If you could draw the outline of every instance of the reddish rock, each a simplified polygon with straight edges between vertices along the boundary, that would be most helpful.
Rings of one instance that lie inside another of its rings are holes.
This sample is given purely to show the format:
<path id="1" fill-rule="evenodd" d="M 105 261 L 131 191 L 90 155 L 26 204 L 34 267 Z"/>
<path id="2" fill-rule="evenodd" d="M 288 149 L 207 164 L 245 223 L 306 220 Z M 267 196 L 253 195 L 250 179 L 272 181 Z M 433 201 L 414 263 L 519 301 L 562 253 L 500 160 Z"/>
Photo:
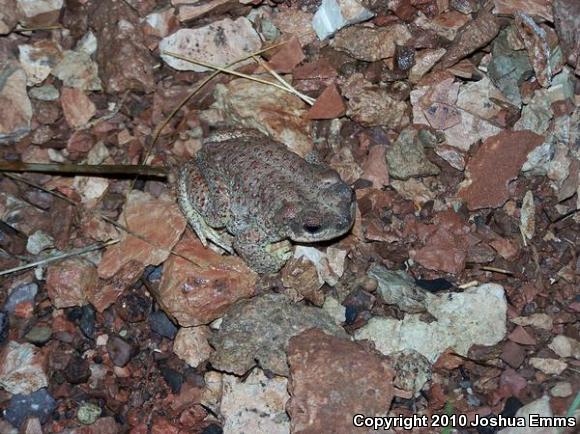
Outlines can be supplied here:
<path id="1" fill-rule="evenodd" d="M 521 12 L 515 13 L 515 25 L 518 32 L 523 41 L 539 84 L 543 87 L 548 87 L 551 81 L 552 75 L 551 65 L 549 64 L 550 56 L 550 49 L 547 38 L 548 37 L 545 31 L 535 23 L 533 19 L 525 13 Z"/>
<path id="2" fill-rule="evenodd" d="M 369 149 L 368 155 L 363 167 L 364 172 L 361 177 L 372 182 L 373 188 L 380 189 L 385 186 L 389 185 L 389 175 L 386 158 L 386 146 L 382 145 L 375 145 Z"/>
<path id="3" fill-rule="evenodd" d="M 123 212 L 118 221 L 128 228 L 134 235 L 124 233 L 119 243 L 111 246 L 106 250 L 99 265 L 98 271 L 101 278 L 108 278 L 114 276 L 120 269 L 133 260 L 145 265 L 158 265 L 167 259 L 173 247 L 178 241 L 186 226 L 186 222 L 176 203 L 169 197 L 154 198 L 149 194 L 139 191 L 133 191 L 127 200 Z"/>
<path id="4" fill-rule="evenodd" d="M 508 239 L 503 238 L 499 238 L 490 242 L 491 247 L 497 251 L 500 256 L 507 260 L 511 260 L 518 254 L 519 250 L 518 245 L 514 242 Z"/>
<path id="5" fill-rule="evenodd" d="M 78 257 L 73 257 L 52 265 L 48 267 L 47 271 L 46 286 L 50 299 L 55 307 L 60 308 L 85 305 L 87 301 L 87 295 L 95 290 L 97 283 L 97 271 L 94 265 L 82 258 Z"/>
<path id="6" fill-rule="evenodd" d="M 280 48 L 270 59 L 268 63 L 269 67 L 279 73 L 289 73 L 293 71 L 295 67 L 301 63 L 305 58 L 305 56 L 299 41 L 297 37 L 293 37 L 283 45 Z"/>
<path id="7" fill-rule="evenodd" d="M 495 208 L 503 205 L 509 197 L 508 183 L 516 177 L 527 158 L 528 153 L 543 143 L 544 137 L 529 131 L 510 131 L 506 130 L 485 140 L 470 160 L 467 167 L 467 179 L 458 194 L 466 203 L 470 211 L 482 208 Z"/>
<path id="8" fill-rule="evenodd" d="M 0 110 L 0 144 L 6 141 L 12 141 L 18 139 L 27 133 L 30 129 L 32 117 L 32 106 L 26 91 L 26 84 L 27 80 L 25 71 L 19 67 L 18 63 L 7 61 L 0 54 L 0 64 L 2 64 L 0 71 L 1 80 L 0 81 L 0 106 L 2 106 L 2 110 Z"/>
<path id="9" fill-rule="evenodd" d="M 485 46 L 494 39 L 499 32 L 500 28 L 497 18 L 483 8 L 476 18 L 464 26 L 438 64 L 436 69 L 442 69 L 447 68 L 453 65 L 478 49 Z"/>
<path id="10" fill-rule="evenodd" d="M 511 341 L 507 341 L 504 346 L 502 351 L 501 358 L 504 361 L 513 368 L 516 369 L 523 363 L 526 357 L 525 350 L 519 345 Z"/>
<path id="11" fill-rule="evenodd" d="M 19 19 L 19 15 L 16 6 L 16 0 L 0 0 L 0 35 L 4 35 L 10 33 L 17 23 Z"/>
<path id="12" fill-rule="evenodd" d="M 64 116 L 69 126 L 73 128 L 78 128 L 87 124 L 90 119 L 96 114 L 96 108 L 94 104 L 82 90 L 77 88 L 65 88 L 67 87 L 61 89 L 61 103 Z"/>
<path id="13" fill-rule="evenodd" d="M 524 328 L 520 326 L 516 326 L 512 332 L 508 335 L 508 339 L 513 342 L 524 345 L 534 345 L 537 343 L 536 339 L 527 332 Z"/>
<path id="14" fill-rule="evenodd" d="M 365 349 L 357 343 L 325 334 L 319 330 L 311 329 L 291 338 L 288 351 L 288 359 L 290 370 L 289 390 L 291 397 L 287 405 L 287 410 L 291 418 L 291 432 L 298 434 L 317 434 L 323 432 L 330 432 L 338 434 L 349 434 L 353 432 L 352 417 L 356 414 L 363 414 L 367 416 L 383 415 L 388 412 L 393 398 L 393 372 L 382 356 Z"/>
<path id="15" fill-rule="evenodd" d="M 556 31 L 560 39 L 560 44 L 564 52 L 564 56 L 569 65 L 576 69 L 577 75 L 580 71 L 580 35 L 577 30 L 580 26 L 580 3 L 576 0 L 554 0 L 553 14 Z"/>
<path id="16" fill-rule="evenodd" d="M 95 286 L 93 290 L 87 293 L 87 300 L 93 305 L 97 311 L 102 312 L 108 307 L 115 302 L 120 295 L 127 289 L 133 285 L 141 276 L 144 268 L 142 263 L 132 259 L 131 261 L 123 265 L 115 275 L 104 281 L 99 282 L 99 285 Z"/>
<path id="17" fill-rule="evenodd" d="M 431 232 L 424 238 L 425 246 L 417 251 L 412 255 L 413 259 L 425 267 L 430 269 L 444 271 L 449 273 L 458 274 L 464 269 L 468 250 L 470 246 L 477 241 L 470 236 L 470 227 L 464 223 L 458 214 L 449 211 L 438 214 L 435 224 L 426 229 Z"/>
<path id="18" fill-rule="evenodd" d="M 45 354 L 40 351 L 36 346 L 26 343 L 21 344 L 15 341 L 11 341 L 0 350 L 0 387 L 12 394 L 30 394 L 41 388 L 48 386 L 48 380 L 44 370 L 45 362 Z"/>
<path id="19" fill-rule="evenodd" d="M 494 0 L 495 7 L 492 12 L 497 15 L 508 15 L 513 16 L 518 12 L 524 12 L 530 16 L 543 18 L 551 22 L 553 21 L 552 7 L 551 6 L 552 0 Z"/>
<path id="20" fill-rule="evenodd" d="M 58 24 L 61 9 L 64 3 L 63 0 L 46 0 L 42 1 L 16 0 L 16 1 L 20 15 L 20 23 L 25 27 L 43 27 Z"/>
<path id="21" fill-rule="evenodd" d="M 319 119 L 331 119 L 338 118 L 344 115 L 346 111 L 346 105 L 335 84 L 332 84 L 326 88 L 318 98 L 307 114 L 307 118 L 312 120 Z"/>
<path id="22" fill-rule="evenodd" d="M 153 77 L 153 68 L 154 60 L 144 42 L 144 35 L 138 14 L 125 2 L 117 0 L 103 0 L 92 4 L 89 13 L 91 27 L 95 30 L 98 42 L 97 59 L 99 66 L 99 73 L 106 91 L 110 93 L 117 93 L 127 91 L 151 91 L 155 85 Z"/>
<path id="23" fill-rule="evenodd" d="M 176 319 L 180 325 L 186 327 L 206 324 L 222 316 L 231 305 L 241 299 L 251 297 L 255 292 L 256 274 L 247 267 L 241 258 L 230 256 L 221 256 L 209 249 L 203 247 L 201 243 L 188 232 L 177 245 L 174 250 L 177 255 L 173 255 L 165 262 L 163 274 L 156 297 L 158 302 L 167 314 Z"/>

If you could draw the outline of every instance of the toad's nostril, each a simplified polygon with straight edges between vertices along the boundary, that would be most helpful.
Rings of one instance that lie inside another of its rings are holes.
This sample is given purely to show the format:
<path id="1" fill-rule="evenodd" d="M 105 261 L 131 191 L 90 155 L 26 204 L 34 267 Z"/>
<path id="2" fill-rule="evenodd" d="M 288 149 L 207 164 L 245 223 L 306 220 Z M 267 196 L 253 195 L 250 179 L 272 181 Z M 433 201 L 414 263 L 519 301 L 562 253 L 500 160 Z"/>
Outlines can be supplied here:
<path id="1" fill-rule="evenodd" d="M 312 224 L 304 224 L 303 227 L 306 232 L 313 234 L 320 232 L 321 228 L 321 226 L 320 225 Z"/>

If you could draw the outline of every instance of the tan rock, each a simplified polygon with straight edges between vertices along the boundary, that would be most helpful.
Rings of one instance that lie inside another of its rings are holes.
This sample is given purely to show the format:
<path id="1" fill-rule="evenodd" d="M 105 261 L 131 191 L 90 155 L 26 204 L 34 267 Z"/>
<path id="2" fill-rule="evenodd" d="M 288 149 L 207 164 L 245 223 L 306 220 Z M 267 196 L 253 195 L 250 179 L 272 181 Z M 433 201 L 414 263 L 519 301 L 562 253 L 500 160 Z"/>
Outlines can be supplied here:
<path id="1" fill-rule="evenodd" d="M 304 157 L 314 148 L 309 135 L 310 125 L 306 118 L 306 106 L 301 99 L 278 88 L 244 79 L 235 79 L 226 85 L 218 84 L 214 93 L 216 100 L 214 107 L 220 109 L 229 123 L 244 127 L 256 129 L 284 144 L 292 151 Z"/>
<path id="2" fill-rule="evenodd" d="M 253 28 L 250 21 L 243 16 L 234 21 L 229 18 L 218 21 L 203 27 L 192 29 L 182 29 L 162 40 L 159 45 L 159 50 L 163 61 L 173 68 L 179 70 L 203 72 L 213 69 L 199 65 L 175 57 L 166 53 L 173 53 L 214 65 L 223 66 L 260 49 L 261 43 L 259 35 Z M 216 32 L 219 32 L 220 37 L 216 38 Z M 244 65 L 243 61 L 236 66 Z M 250 60 L 244 63 L 254 62 Z"/>
<path id="3" fill-rule="evenodd" d="M 200 326 L 196 327 L 183 327 L 178 331 L 173 344 L 173 350 L 178 357 L 187 363 L 191 367 L 196 368 L 203 362 L 209 358 L 213 350 L 208 341 L 211 334 L 211 329 L 206 326 Z"/>
<path id="4" fill-rule="evenodd" d="M 0 35 L 4 35 L 10 33 L 17 23 L 19 19 L 19 12 L 16 7 L 16 0 L 0 0 Z"/>
<path id="5" fill-rule="evenodd" d="M 397 23 L 389 26 L 383 27 L 351 26 L 339 31 L 335 36 L 333 44 L 335 49 L 349 53 L 352 57 L 369 62 L 390 58 L 394 56 L 396 45 L 402 46 L 412 37 L 406 25 Z"/>
<path id="6" fill-rule="evenodd" d="M 0 352 L 0 386 L 8 392 L 12 394 L 30 394 L 41 388 L 48 386 L 48 380 L 44 371 L 45 358 L 44 354 L 34 345 L 27 343 L 21 344 L 11 340 Z"/>
<path id="7" fill-rule="evenodd" d="M 16 0 L 19 11 L 21 15 L 20 20 L 21 24 L 27 27 L 39 27 L 53 25 L 57 24 L 60 15 L 60 11 L 64 4 L 64 0 L 45 0 L 41 1 L 35 0 Z"/>

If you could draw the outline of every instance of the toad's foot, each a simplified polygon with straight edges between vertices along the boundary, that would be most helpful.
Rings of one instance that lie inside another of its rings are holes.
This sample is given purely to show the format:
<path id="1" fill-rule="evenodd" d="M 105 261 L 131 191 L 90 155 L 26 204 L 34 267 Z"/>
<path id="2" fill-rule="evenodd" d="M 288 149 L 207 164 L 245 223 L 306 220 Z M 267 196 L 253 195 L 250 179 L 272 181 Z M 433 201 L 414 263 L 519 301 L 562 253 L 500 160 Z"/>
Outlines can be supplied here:
<path id="1" fill-rule="evenodd" d="M 277 258 L 281 261 L 285 262 L 292 257 L 293 253 L 292 251 L 292 247 L 291 243 L 287 240 L 282 241 L 266 245 L 265 250 L 267 253 Z"/>
<path id="2" fill-rule="evenodd" d="M 233 255 L 233 250 L 231 244 L 226 241 L 219 235 L 217 231 L 208 225 L 203 217 L 192 204 L 190 192 L 188 190 L 188 184 L 192 181 L 188 178 L 190 175 L 187 170 L 187 167 L 183 167 L 178 170 L 176 181 L 176 191 L 179 205 L 188 222 L 204 246 L 207 247 L 207 240 L 209 240 L 214 244 Z"/>
<path id="3" fill-rule="evenodd" d="M 280 270 L 292 255 L 290 242 L 284 241 L 271 244 L 257 244 L 256 240 L 248 239 L 244 239 L 244 237 L 237 237 L 234 243 L 234 248 L 251 268 L 255 271 L 262 274 L 269 273 L 274 273 Z"/>

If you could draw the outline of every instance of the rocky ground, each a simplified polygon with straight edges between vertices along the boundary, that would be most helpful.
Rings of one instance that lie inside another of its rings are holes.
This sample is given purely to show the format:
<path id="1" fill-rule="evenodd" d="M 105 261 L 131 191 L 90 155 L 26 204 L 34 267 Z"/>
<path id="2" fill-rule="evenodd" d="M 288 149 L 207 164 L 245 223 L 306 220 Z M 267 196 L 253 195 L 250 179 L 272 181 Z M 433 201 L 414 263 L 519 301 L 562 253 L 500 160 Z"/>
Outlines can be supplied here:
<path id="1" fill-rule="evenodd" d="M 468 426 L 470 421 L 535 414 L 580 417 L 580 295 L 578 289 L 580 214 L 580 3 L 576 0 L 159 0 L 0 0 L 0 156 L 4 162 L 171 165 L 193 157 L 208 130 L 228 125 L 259 129 L 304 157 L 313 150 L 355 188 L 358 204 L 356 224 L 349 235 L 322 245 L 295 246 L 294 256 L 277 275 L 257 276 L 240 258 L 204 248 L 186 225 L 169 185 L 154 178 L 69 176 L 29 174 L 0 176 L 0 322 L 0 433 L 350 433 L 375 431 L 352 426 L 354 415 L 425 416 L 434 426 L 392 429 L 385 432 L 532 433 L 571 432 L 575 429 Z M 238 77 L 224 71 L 212 77 L 213 66 L 225 67 L 236 62 Z M 453 423 L 438 419 L 432 415 L 457 416 Z"/>

